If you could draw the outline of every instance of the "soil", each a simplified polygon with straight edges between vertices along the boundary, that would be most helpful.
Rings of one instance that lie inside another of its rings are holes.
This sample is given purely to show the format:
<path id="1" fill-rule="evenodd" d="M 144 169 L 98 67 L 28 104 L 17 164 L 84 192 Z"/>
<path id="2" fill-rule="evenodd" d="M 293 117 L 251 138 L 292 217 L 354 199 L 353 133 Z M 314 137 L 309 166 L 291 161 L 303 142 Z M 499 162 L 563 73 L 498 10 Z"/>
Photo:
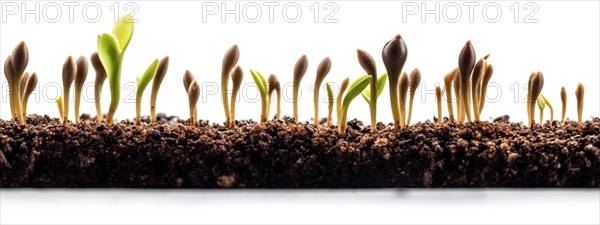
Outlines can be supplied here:
<path id="1" fill-rule="evenodd" d="M 232 129 L 204 121 L 193 127 L 175 117 L 159 116 L 159 122 L 154 124 L 136 125 L 127 120 L 113 125 L 95 123 L 89 116 L 84 116 L 80 124 L 62 124 L 56 119 L 35 115 L 29 117 L 27 126 L 0 120 L 0 187 L 139 188 L 376 188 L 425 187 L 600 187 L 600 119 L 596 118 L 581 124 L 574 122 L 548 124 L 531 128 L 519 123 L 510 123 L 506 117 L 492 122 L 477 122 L 466 124 L 455 124 L 446 120 L 441 126 L 428 122 L 418 123 L 400 131 L 394 130 L 391 125 L 379 123 L 377 133 L 372 133 L 357 120 L 350 121 L 346 133 L 339 136 L 335 126 L 315 128 L 312 124 L 295 122 L 289 117 L 264 123 L 249 121 L 239 121 L 237 127 Z"/>

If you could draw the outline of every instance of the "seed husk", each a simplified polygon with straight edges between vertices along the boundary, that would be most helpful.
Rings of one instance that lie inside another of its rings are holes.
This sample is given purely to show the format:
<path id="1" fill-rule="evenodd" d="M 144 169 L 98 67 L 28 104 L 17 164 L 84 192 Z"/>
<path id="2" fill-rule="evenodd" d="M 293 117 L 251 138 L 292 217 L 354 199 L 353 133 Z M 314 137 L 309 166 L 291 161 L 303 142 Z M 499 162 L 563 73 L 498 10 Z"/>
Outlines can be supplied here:
<path id="1" fill-rule="evenodd" d="M 189 106 L 190 112 L 190 124 L 194 127 L 197 123 L 197 103 L 199 98 L 200 92 L 200 87 L 197 81 L 195 79 L 190 85 L 190 86 L 188 90 Z"/>
<path id="2" fill-rule="evenodd" d="M 231 98 L 231 120 L 229 126 L 229 127 L 233 127 L 236 125 L 235 114 L 235 106 L 237 102 L 237 97 L 243 78 L 244 74 L 242 68 L 238 65 L 236 65 L 236 66 L 232 72 L 232 84 L 233 88 Z"/>
<path id="3" fill-rule="evenodd" d="M 23 93 L 22 108 L 23 117 L 24 117 L 26 122 L 27 112 L 27 108 L 28 100 L 31 94 L 35 89 L 36 85 L 37 87 L 38 79 L 37 75 L 35 72 L 28 76 L 25 88 Z"/>
<path id="4" fill-rule="evenodd" d="M 224 56 L 222 65 L 221 82 L 221 88 L 223 105 L 226 118 L 226 124 L 231 124 L 231 117 L 227 93 L 229 81 L 229 77 L 232 70 L 237 63 L 239 59 L 240 55 L 239 49 L 237 45 L 234 45 L 228 49 Z"/>
<path id="5" fill-rule="evenodd" d="M 471 96 L 472 100 L 474 117 L 475 121 L 480 121 L 480 117 L 479 113 L 480 105 L 479 107 L 481 92 L 480 94 L 481 88 L 481 81 L 484 74 L 485 69 L 486 65 L 486 62 L 484 58 L 480 58 L 482 59 L 478 60 L 474 67 L 471 78 Z"/>
<path id="6" fill-rule="evenodd" d="M 400 116 L 400 124 L 403 129 L 406 125 L 406 101 L 410 80 L 408 74 L 405 72 L 403 72 L 400 78 L 399 85 L 398 83 L 399 99 L 399 104 L 400 110 L 399 108 Z"/>
<path id="7" fill-rule="evenodd" d="M 97 52 L 95 52 L 91 55 L 90 59 L 91 63 L 94 68 L 96 74 L 94 86 L 95 105 L 97 117 L 96 115 L 96 122 L 98 123 L 102 122 L 103 116 L 101 110 L 101 94 L 103 85 L 107 77 L 107 73 L 99 57 Z"/>
<path id="8" fill-rule="evenodd" d="M 68 121 L 69 107 L 68 108 L 69 103 L 70 89 L 73 82 L 75 78 L 77 71 L 77 67 L 76 63 L 70 55 L 65 62 L 63 66 L 62 74 L 63 84 L 63 94 L 62 98 L 63 102 L 63 122 L 65 123 Z"/>
<path id="9" fill-rule="evenodd" d="M 543 74 L 540 72 L 533 72 L 530 76 L 529 83 L 527 103 L 528 103 L 529 124 L 532 128 L 535 123 L 534 114 L 535 116 L 535 107 L 536 101 L 543 88 L 544 82 Z"/>
<path id="10" fill-rule="evenodd" d="M 382 52 L 382 57 L 388 76 L 390 91 L 390 100 L 392 109 L 392 113 L 394 118 L 394 124 L 396 129 L 401 129 L 401 120 L 398 103 L 398 85 L 400 74 L 403 68 L 407 58 L 408 51 L 405 43 L 402 37 L 398 34 L 388 42 L 384 46 Z"/>
<path id="11" fill-rule="evenodd" d="M 321 61 L 317 69 L 317 73 L 315 82 L 314 87 L 314 97 L 313 101 L 314 105 L 314 123 L 315 127 L 319 127 L 319 117 L 318 108 L 320 88 L 323 81 L 329 72 L 331 68 L 331 61 L 329 57 L 327 57 Z"/>
<path id="12" fill-rule="evenodd" d="M 81 95 L 85 81 L 87 77 L 88 71 L 88 64 L 87 59 L 83 56 L 82 56 L 77 59 L 76 64 L 76 74 L 74 79 L 75 91 L 75 123 L 79 123 L 80 117 L 79 111 L 80 107 Z"/>
<path id="13" fill-rule="evenodd" d="M 187 95 L 190 86 L 191 84 L 195 79 L 194 75 L 188 70 L 186 70 L 183 77 L 183 81 L 184 89 Z"/>
<path id="14" fill-rule="evenodd" d="M 409 86 L 410 92 L 409 106 L 408 117 L 406 124 L 408 126 L 410 125 L 411 121 L 413 105 L 415 94 L 418 87 L 421 81 L 421 74 L 419 70 L 415 68 L 411 73 L 410 76 L 410 82 Z"/>
<path id="15" fill-rule="evenodd" d="M 300 83 L 303 77 L 307 70 L 308 64 L 308 60 L 306 56 L 307 55 L 302 55 L 297 61 L 294 68 L 293 81 L 293 111 L 294 115 L 293 115 L 296 122 L 300 121 L 299 120 L 298 115 L 298 105 L 299 91 Z"/>
<path id="16" fill-rule="evenodd" d="M 269 89 L 268 94 L 268 99 L 269 97 L 268 104 L 268 111 L 270 111 L 270 108 L 272 96 L 273 92 L 276 92 L 277 97 L 277 101 L 276 106 L 277 108 L 275 116 L 275 119 L 280 119 L 281 117 L 281 89 L 280 84 L 276 76 L 277 75 L 271 74 L 268 78 Z"/>
<path id="17" fill-rule="evenodd" d="M 471 41 L 467 41 L 460 53 L 458 62 L 459 66 L 460 74 L 459 78 L 460 82 L 460 93 L 461 105 L 467 118 L 468 122 L 471 122 L 471 110 L 469 98 L 470 94 L 469 81 L 475 64 L 476 56 L 474 49 L 472 45 Z"/>
<path id="18" fill-rule="evenodd" d="M 150 122 L 152 123 L 156 122 L 156 103 L 159 90 L 162 82 L 168 70 L 170 58 L 167 56 L 160 60 L 157 70 L 157 71 L 153 79 L 152 89 L 151 93 Z"/>

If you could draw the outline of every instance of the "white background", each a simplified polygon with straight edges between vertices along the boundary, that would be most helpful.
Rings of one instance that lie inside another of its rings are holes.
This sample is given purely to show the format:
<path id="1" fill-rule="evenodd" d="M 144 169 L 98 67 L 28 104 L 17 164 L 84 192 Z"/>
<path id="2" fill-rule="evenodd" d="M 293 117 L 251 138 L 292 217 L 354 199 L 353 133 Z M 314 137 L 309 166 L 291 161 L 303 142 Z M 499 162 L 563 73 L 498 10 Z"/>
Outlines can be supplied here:
<path id="1" fill-rule="evenodd" d="M 599 3 L 595 1 L 545 1 L 532 3 L 538 10 L 533 17 L 537 22 L 525 23 L 525 17 L 533 8 L 524 8 L 526 2 L 520 2 L 518 22 L 514 22 L 514 1 L 495 2 L 501 7 L 502 18 L 494 24 L 484 19 L 496 17 L 492 10 L 482 12 L 484 2 L 475 8 L 473 22 L 469 22 L 468 9 L 463 2 L 440 1 L 440 9 L 453 3 L 461 6 L 461 19 L 455 23 L 446 21 L 456 17 L 456 11 L 439 12 L 441 21 L 435 22 L 435 15 L 427 15 L 423 22 L 420 13 L 409 15 L 403 13 L 403 2 L 343 1 L 334 3 L 339 10 L 334 17 L 338 23 L 323 23 L 324 17 L 333 8 L 323 9 L 326 2 L 320 2 L 320 16 L 318 24 L 313 21 L 314 11 L 309 9 L 315 1 L 296 2 L 302 7 L 302 18 L 296 23 L 286 22 L 282 13 L 283 2 L 275 11 L 273 24 L 268 21 L 266 5 L 262 7 L 262 19 L 257 23 L 246 22 L 242 16 L 238 24 L 230 14 L 223 23 L 219 14 L 207 16 L 207 21 L 203 22 L 202 3 L 190 1 L 145 1 L 135 3 L 138 9 L 134 35 L 125 57 L 122 78 L 123 88 L 121 104 L 116 116 L 122 120 L 135 116 L 134 102 L 124 99 L 136 90 L 124 84 L 135 81 L 135 76 L 141 74 L 153 59 L 169 55 L 171 60 L 170 68 L 159 93 L 158 111 L 187 118 L 187 99 L 182 87 L 182 75 L 186 69 L 191 70 L 203 85 L 204 94 L 199 107 L 199 118 L 217 122 L 224 121 L 219 92 L 210 89 L 220 82 L 220 70 L 223 53 L 233 44 L 239 44 L 241 53 L 239 64 L 246 70 L 244 84 L 253 83 L 247 69 L 256 69 L 265 74 L 275 73 L 284 85 L 291 82 L 294 63 L 300 55 L 307 54 L 309 61 L 308 71 L 302 83 L 303 94 L 300 100 L 300 120 L 309 120 L 312 116 L 312 85 L 318 63 L 324 57 L 330 56 L 334 65 L 325 82 L 339 82 L 346 77 L 356 78 L 364 73 L 356 60 L 356 49 L 360 48 L 371 53 L 377 61 L 380 73 L 385 72 L 380 55 L 383 45 L 396 34 L 400 33 L 406 41 L 409 52 L 405 70 L 420 69 L 423 75 L 421 88 L 415 101 L 413 119 L 420 121 L 430 119 L 435 113 L 434 86 L 443 80 L 443 76 L 457 65 L 458 55 L 466 40 L 472 40 L 478 56 L 491 53 L 489 60 L 495 69 L 489 96 L 493 101 L 486 104 L 482 119 L 508 114 L 516 121 L 525 121 L 525 85 L 531 71 L 543 71 L 546 80 L 543 92 L 556 107 L 560 108 L 559 88 L 565 86 L 569 94 L 568 118 L 576 118 L 574 91 L 578 81 L 586 85 L 585 118 L 600 116 L 599 26 Z M 132 223 L 176 223 L 180 222 L 233 223 L 487 223 L 600 224 L 600 195 L 597 190 L 529 190 L 345 191 L 182 192 L 172 191 L 27 191 L 1 190 L 0 223 Z M 96 35 L 110 31 L 115 11 L 108 8 L 115 3 L 107 0 L 97 2 L 102 8 L 102 18 L 96 23 L 85 22 L 81 6 L 75 8 L 73 24 L 69 21 L 67 8 L 60 0 L 62 18 L 56 23 L 45 21 L 53 18 L 55 11 L 42 12 L 44 7 L 55 2 L 40 2 L 40 22 L 34 22 L 34 15 L 26 15 L 23 22 L 20 11 L 15 15 L 4 15 L 6 5 L 14 2 L 2 0 L 3 21 L 0 25 L 0 62 L 4 61 L 19 41 L 26 40 L 30 53 L 29 70 L 39 73 L 40 86 L 30 100 L 29 113 L 59 115 L 52 101 L 60 91 L 62 65 L 68 55 L 90 55 L 96 48 Z M 260 114 L 259 100 L 255 89 L 249 86 L 238 105 L 238 119 L 258 119 Z M 390 123 L 389 92 L 386 88 L 379 101 L 378 120 Z M 366 103 L 359 98 L 351 106 L 350 117 L 368 121 L 369 113 Z M 0 99 L 0 118 L 9 119 L 6 80 L 1 76 L 2 87 Z M 89 102 L 82 103 L 82 112 L 94 113 L 93 90 L 88 89 Z M 106 83 L 102 102 L 105 111 L 108 107 L 109 91 Z M 284 116 L 292 113 L 292 104 L 285 102 L 282 109 Z M 149 97 L 146 93 L 142 115 L 148 115 Z M 321 117 L 325 117 L 327 104 L 321 102 Z M 404 2 L 405 6 L 414 3 L 422 10 L 422 2 Z M 91 70 L 87 82 L 92 82 L 95 74 Z M 435 2 L 425 4 L 430 9 L 435 7 Z M 34 8 L 33 2 L 27 2 L 25 7 Z M 23 9 L 21 2 L 16 2 L 19 10 Z M 240 7 L 252 3 L 241 1 Z M 235 7 L 231 1 L 226 7 Z"/>

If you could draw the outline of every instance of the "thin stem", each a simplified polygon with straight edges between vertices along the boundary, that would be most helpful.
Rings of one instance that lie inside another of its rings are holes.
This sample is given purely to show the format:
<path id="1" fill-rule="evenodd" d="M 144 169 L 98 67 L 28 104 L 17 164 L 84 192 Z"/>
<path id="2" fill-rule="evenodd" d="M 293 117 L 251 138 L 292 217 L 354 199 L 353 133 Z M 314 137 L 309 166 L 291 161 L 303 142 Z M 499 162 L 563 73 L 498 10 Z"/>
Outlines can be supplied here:
<path id="1" fill-rule="evenodd" d="M 439 126 L 442 122 L 442 92 L 440 87 L 438 85 L 436 88 L 437 107 L 438 113 L 437 123 Z"/>
<path id="2" fill-rule="evenodd" d="M 347 110 L 343 109 L 341 113 L 341 118 L 339 120 L 338 129 L 338 133 L 340 134 L 344 134 L 346 132 L 347 126 L 346 117 L 347 119 Z"/>
<path id="3" fill-rule="evenodd" d="M 561 97 L 562 107 L 561 124 L 563 124 L 564 126 L 566 114 L 567 108 L 567 95 L 566 90 L 563 86 L 561 89 L 560 95 Z"/>

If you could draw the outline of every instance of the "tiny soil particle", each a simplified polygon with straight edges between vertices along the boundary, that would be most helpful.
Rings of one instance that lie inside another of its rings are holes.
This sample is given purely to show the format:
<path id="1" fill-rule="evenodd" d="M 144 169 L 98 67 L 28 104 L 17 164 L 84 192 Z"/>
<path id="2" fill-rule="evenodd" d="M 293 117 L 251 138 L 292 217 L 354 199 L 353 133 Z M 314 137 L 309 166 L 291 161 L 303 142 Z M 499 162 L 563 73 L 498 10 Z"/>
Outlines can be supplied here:
<path id="1" fill-rule="evenodd" d="M 547 124 L 530 128 L 520 123 L 510 123 L 507 116 L 492 122 L 476 122 L 465 124 L 456 124 L 446 119 L 440 126 L 430 122 L 417 123 L 399 131 L 391 124 L 378 123 L 377 132 L 372 132 L 358 120 L 350 120 L 345 134 L 338 134 L 337 127 L 323 125 L 317 128 L 306 122 L 297 123 L 290 117 L 259 123 L 252 121 L 237 121 L 235 129 L 201 120 L 197 126 L 189 126 L 187 121 L 159 114 L 157 118 L 158 123 L 148 124 L 148 117 L 142 118 L 142 125 L 136 125 L 131 121 L 124 121 L 114 124 L 97 124 L 91 116 L 84 115 L 80 124 L 68 123 L 64 126 L 59 120 L 44 116 L 30 116 L 26 125 L 0 120 L 0 188 L 34 187 L 53 188 L 249 188 L 379 188 L 420 187 L 600 187 L 600 118 L 579 124 L 574 122 Z"/>

